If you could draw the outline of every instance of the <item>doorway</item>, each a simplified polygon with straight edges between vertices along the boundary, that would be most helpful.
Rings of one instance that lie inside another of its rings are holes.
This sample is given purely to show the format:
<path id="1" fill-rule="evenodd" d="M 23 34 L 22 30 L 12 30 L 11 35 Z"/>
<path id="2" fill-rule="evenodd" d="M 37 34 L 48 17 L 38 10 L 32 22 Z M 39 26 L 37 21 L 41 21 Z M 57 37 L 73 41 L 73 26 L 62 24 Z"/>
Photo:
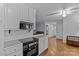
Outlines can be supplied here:
<path id="1" fill-rule="evenodd" d="M 48 37 L 56 37 L 56 23 L 49 23 L 47 24 L 46 25 L 46 35 L 48 35 Z"/>

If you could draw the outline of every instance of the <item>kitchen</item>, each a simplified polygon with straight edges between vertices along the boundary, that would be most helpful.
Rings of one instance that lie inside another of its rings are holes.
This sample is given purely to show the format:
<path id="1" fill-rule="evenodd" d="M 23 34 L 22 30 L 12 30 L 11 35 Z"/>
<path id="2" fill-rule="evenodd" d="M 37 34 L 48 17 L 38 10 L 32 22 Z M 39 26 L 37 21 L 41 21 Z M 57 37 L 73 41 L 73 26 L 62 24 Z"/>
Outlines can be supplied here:
<path id="1" fill-rule="evenodd" d="M 79 46 L 79 39 L 78 41 L 79 37 L 78 38 L 79 34 L 79 4 L 71 3 L 72 4 L 68 3 L 54 3 L 56 4 L 52 3 L 0 3 L 0 34 L 1 32 L 0 37 L 0 56 L 55 56 L 59 55 L 57 56 L 64 55 L 79 55 L 79 51 L 78 53 L 79 47 L 75 47 L 72 45 Z M 68 45 L 69 44 L 71 45 Z"/>
<path id="2" fill-rule="evenodd" d="M 2 47 L 0 51 L 1 52 L 0 55 L 7 56 L 29 56 L 34 55 L 32 56 L 37 55 L 39 55 L 48 48 L 48 38 L 43 31 L 36 31 L 36 10 L 33 8 L 29 6 L 27 5 L 29 4 L 23 3 L 0 3 L 0 4 L 1 11 L 0 9 L 1 16 L 0 14 L 1 21 L 1 25 L 3 26 L 0 26 L 2 30 L 3 35 L 1 36 L 3 36 L 3 40 L 1 41 L 1 45 Z"/>

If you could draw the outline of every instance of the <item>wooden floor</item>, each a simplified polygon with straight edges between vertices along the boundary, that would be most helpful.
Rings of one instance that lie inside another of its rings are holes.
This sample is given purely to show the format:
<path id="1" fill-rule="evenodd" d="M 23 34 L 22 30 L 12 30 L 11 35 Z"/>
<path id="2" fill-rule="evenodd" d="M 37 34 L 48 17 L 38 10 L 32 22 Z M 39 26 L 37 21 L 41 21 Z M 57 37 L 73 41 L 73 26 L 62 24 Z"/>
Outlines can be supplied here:
<path id="1" fill-rule="evenodd" d="M 71 46 L 66 44 L 62 42 L 62 40 L 54 38 L 56 37 L 51 37 L 50 39 L 49 37 L 48 44 L 48 49 L 41 54 L 41 56 L 79 56 L 79 47 Z"/>

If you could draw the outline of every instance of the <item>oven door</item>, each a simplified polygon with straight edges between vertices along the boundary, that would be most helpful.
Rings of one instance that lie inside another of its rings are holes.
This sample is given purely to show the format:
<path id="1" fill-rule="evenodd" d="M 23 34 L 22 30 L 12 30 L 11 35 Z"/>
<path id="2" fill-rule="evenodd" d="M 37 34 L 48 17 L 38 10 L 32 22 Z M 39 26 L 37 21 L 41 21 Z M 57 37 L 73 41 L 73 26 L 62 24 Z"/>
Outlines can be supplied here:
<path id="1" fill-rule="evenodd" d="M 37 48 L 33 49 L 28 52 L 27 51 L 27 56 L 35 56 L 39 53 L 37 53 L 37 49 L 35 49 Z"/>

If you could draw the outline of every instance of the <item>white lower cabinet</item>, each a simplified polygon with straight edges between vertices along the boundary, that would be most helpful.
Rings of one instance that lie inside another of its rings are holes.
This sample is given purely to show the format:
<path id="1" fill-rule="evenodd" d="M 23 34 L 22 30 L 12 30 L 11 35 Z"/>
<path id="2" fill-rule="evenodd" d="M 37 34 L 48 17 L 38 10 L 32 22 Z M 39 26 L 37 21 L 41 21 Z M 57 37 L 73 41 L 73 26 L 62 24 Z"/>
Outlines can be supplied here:
<path id="1" fill-rule="evenodd" d="M 47 49 L 48 47 L 48 37 L 44 37 L 44 49 Z"/>
<path id="2" fill-rule="evenodd" d="M 23 54 L 23 49 L 22 44 L 19 44 L 5 48 L 4 49 L 4 55 L 7 56 L 22 56 Z"/>
<path id="3" fill-rule="evenodd" d="M 4 55 L 7 56 L 16 56 L 16 53 L 12 53 L 8 55 Z"/>
<path id="4" fill-rule="evenodd" d="M 43 40 L 42 38 L 39 38 L 39 56 L 43 51 L 43 43 L 44 45 Z"/>
<path id="5" fill-rule="evenodd" d="M 43 52 L 48 48 L 48 38 L 46 37 L 42 37 L 40 38 L 39 39 L 39 55 Z"/>
<path id="6" fill-rule="evenodd" d="M 23 52 L 22 54 L 20 51 L 16 53 L 16 56 L 23 56 Z"/>

